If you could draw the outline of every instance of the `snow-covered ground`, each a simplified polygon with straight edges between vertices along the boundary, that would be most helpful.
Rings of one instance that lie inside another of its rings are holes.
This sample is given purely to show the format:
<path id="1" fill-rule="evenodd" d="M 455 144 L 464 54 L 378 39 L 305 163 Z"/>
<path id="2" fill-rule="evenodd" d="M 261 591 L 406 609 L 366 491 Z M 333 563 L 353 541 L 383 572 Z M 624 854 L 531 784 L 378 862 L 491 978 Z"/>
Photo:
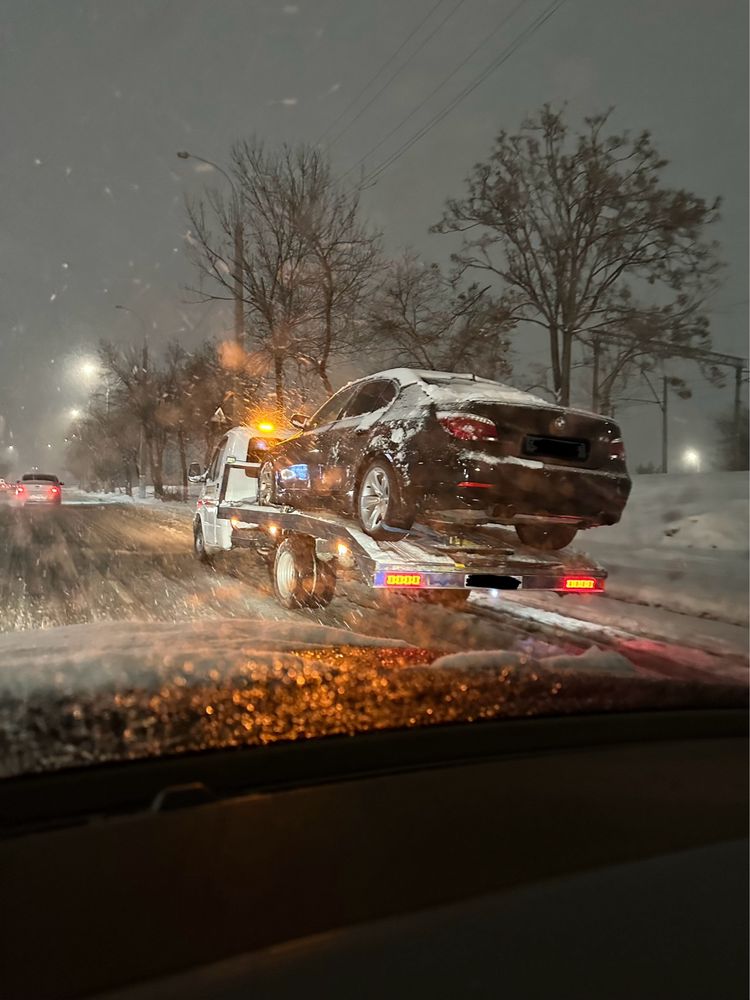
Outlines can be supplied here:
<path id="1" fill-rule="evenodd" d="M 646 640 L 657 640 L 678 649 L 694 649 L 733 659 L 748 654 L 748 479 L 743 472 L 636 476 L 630 501 L 620 524 L 581 533 L 575 547 L 590 553 L 608 570 L 607 595 L 570 595 L 563 599 L 546 593 L 475 595 L 468 607 L 511 614 L 531 628 L 564 636 L 584 635 L 620 646 Z M 149 495 L 145 500 L 114 494 L 80 494 L 68 489 L 65 501 L 73 503 L 125 503 L 189 521 L 194 511 L 193 503 L 163 502 Z"/>
<path id="2" fill-rule="evenodd" d="M 631 497 L 621 522 L 614 527 L 594 529 L 581 536 L 581 546 L 602 562 L 609 571 L 607 590 L 611 596 L 697 616 L 742 624 L 748 623 L 748 473 L 711 472 L 705 473 L 636 476 Z"/>
<path id="3" fill-rule="evenodd" d="M 585 632 L 593 639 L 613 640 L 622 649 L 645 640 L 669 643 L 676 655 L 684 658 L 689 650 L 701 650 L 722 659 L 748 656 L 748 480 L 746 472 L 636 476 L 630 501 L 619 525 L 591 530 L 580 535 L 575 546 L 596 558 L 609 572 L 605 595 L 567 595 L 563 601 L 556 595 L 539 593 L 475 596 L 472 600 L 480 606 L 506 611 L 538 627 L 559 632 L 560 636 Z"/>

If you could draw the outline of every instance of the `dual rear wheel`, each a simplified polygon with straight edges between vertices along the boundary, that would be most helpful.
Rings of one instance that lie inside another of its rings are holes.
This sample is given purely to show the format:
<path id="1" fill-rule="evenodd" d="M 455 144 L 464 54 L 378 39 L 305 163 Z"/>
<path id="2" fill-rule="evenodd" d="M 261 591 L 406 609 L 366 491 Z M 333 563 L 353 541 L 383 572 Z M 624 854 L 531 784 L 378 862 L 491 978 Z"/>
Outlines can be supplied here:
<path id="1" fill-rule="evenodd" d="M 313 540 L 303 536 L 292 536 L 283 540 L 276 548 L 272 572 L 274 594 L 281 605 L 288 609 L 312 608 L 319 609 L 327 606 L 334 597 L 336 582 L 336 574 L 334 561 L 326 562 L 317 557 Z"/>

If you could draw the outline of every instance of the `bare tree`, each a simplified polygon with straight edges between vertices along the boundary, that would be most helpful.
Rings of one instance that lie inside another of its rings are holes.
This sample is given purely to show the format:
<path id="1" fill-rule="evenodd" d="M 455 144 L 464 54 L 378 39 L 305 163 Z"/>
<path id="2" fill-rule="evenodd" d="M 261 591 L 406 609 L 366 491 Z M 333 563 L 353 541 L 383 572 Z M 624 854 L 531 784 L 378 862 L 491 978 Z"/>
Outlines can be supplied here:
<path id="1" fill-rule="evenodd" d="M 506 307 L 491 296 L 488 286 L 481 289 L 476 283 L 462 288 L 457 280 L 449 280 L 435 263 L 426 267 L 413 252 L 407 251 L 389 267 L 370 311 L 370 326 L 379 346 L 399 364 L 414 365 L 422 368 L 454 371 L 464 369 L 479 371 L 488 377 L 505 377 L 511 372 L 506 335 L 511 325 Z"/>
<path id="2" fill-rule="evenodd" d="M 378 265 L 379 239 L 362 221 L 358 194 L 341 189 L 321 151 L 309 146 L 285 146 L 270 152 L 257 140 L 238 142 L 232 150 L 232 171 L 236 192 L 230 200 L 215 190 L 188 204 L 192 256 L 200 281 L 192 291 L 201 299 L 230 299 L 234 294 L 234 239 L 239 211 L 243 235 L 242 262 L 244 302 L 249 328 L 247 365 L 256 373 L 268 372 L 272 379 L 278 407 L 283 410 L 287 366 L 302 363 L 315 372 L 327 390 L 331 391 L 329 368 L 333 355 L 351 346 L 355 316 Z"/>
<path id="3" fill-rule="evenodd" d="M 635 348 L 612 347 L 613 369 L 648 355 L 647 341 L 657 338 L 677 346 L 709 346 L 709 326 L 703 310 L 707 296 L 718 286 L 717 244 L 704 238 L 705 229 L 718 218 L 719 200 L 708 202 L 690 192 L 663 187 L 661 175 L 666 164 L 653 147 L 649 133 L 604 135 L 610 112 L 585 119 L 585 130 L 574 136 L 560 114 L 546 105 L 538 116 L 524 122 L 518 134 L 499 133 L 489 160 L 473 168 L 464 198 L 451 200 L 435 232 L 464 232 L 463 249 L 454 258 L 461 270 L 480 271 L 499 277 L 517 318 L 547 331 L 554 392 L 561 403 L 569 403 L 575 344 L 592 345 L 609 331 L 630 334 Z"/>

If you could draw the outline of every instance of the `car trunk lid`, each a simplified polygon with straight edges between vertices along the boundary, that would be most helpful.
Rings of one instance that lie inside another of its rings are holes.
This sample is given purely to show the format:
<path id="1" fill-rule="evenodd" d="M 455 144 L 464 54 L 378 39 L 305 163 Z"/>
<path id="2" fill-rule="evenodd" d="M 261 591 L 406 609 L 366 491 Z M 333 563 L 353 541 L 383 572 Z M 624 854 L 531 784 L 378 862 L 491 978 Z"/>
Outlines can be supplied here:
<path id="1" fill-rule="evenodd" d="M 463 413 L 471 413 L 493 422 L 498 431 L 495 439 L 468 440 L 464 442 L 466 449 L 497 457 L 512 457 L 531 462 L 591 469 L 618 471 L 623 468 L 621 434 L 616 424 L 606 417 L 556 406 L 518 405 L 481 400 L 463 401 L 452 410 Z M 444 412 L 449 407 L 440 407 Z"/>

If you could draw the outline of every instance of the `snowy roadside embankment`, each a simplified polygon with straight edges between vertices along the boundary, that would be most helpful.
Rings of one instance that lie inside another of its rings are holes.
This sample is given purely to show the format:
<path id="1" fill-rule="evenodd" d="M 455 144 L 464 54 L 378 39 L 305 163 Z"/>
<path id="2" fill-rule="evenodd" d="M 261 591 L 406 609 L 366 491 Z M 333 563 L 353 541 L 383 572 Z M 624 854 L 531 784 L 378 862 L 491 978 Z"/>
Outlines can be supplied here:
<path id="1" fill-rule="evenodd" d="M 154 496 L 152 488 L 148 488 L 147 495 L 144 499 L 136 495 L 130 496 L 122 492 L 101 492 L 85 491 L 74 488 L 65 489 L 63 500 L 64 504 L 77 506 L 88 505 L 110 505 L 143 506 L 184 516 L 186 520 L 191 520 L 195 512 L 195 501 L 200 491 L 199 487 L 191 491 L 189 502 L 168 499 L 162 500 Z"/>
<path id="2" fill-rule="evenodd" d="M 593 529 L 580 535 L 575 546 L 589 552 L 608 569 L 607 592 L 611 597 L 665 608 L 687 614 L 741 624 L 748 623 L 748 475 L 743 472 L 709 472 L 703 473 L 635 476 L 630 500 L 620 523 L 612 527 Z"/>

